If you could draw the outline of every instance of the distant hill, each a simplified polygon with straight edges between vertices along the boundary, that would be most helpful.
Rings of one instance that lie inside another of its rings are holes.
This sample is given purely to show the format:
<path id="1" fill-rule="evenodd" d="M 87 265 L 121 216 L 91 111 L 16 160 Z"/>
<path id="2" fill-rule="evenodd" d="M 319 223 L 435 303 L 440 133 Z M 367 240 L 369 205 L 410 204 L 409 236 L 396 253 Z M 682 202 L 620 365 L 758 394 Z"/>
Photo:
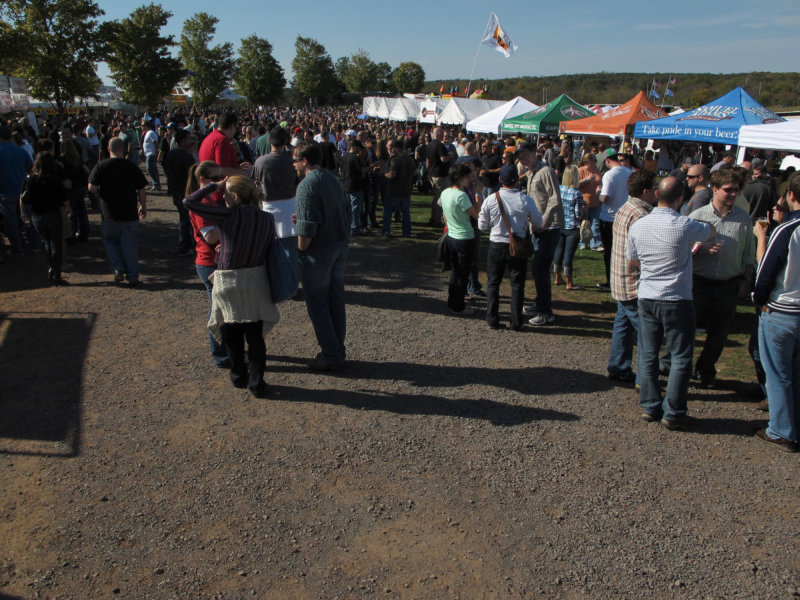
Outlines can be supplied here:
<path id="1" fill-rule="evenodd" d="M 473 80 L 471 90 L 488 87 L 492 99 L 507 100 L 520 95 L 537 104 L 542 104 L 565 92 L 579 103 L 594 104 L 621 104 L 642 90 L 647 90 L 654 77 L 653 73 L 602 73 L 577 74 L 542 77 L 523 77 L 489 80 Z M 662 87 L 655 89 L 662 94 L 662 100 L 652 100 L 657 104 L 679 105 L 695 107 L 721 96 L 737 86 L 742 86 L 758 101 L 772 110 L 780 110 L 800 106 L 800 73 L 784 73 L 755 72 L 742 74 L 674 73 L 677 84 L 669 86 L 675 95 L 664 99 L 663 95 L 669 74 L 654 75 Z M 438 93 L 443 83 L 447 91 L 452 85 L 463 91 L 468 83 L 465 79 L 429 81 L 425 83 L 424 91 Z"/>

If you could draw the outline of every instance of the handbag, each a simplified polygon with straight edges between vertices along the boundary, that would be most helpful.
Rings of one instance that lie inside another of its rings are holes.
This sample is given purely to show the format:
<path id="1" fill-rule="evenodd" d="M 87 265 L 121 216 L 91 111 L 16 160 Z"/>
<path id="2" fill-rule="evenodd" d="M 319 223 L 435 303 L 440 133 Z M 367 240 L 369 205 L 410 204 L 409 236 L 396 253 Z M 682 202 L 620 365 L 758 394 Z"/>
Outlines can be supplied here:
<path id="1" fill-rule="evenodd" d="M 581 222 L 580 231 L 580 240 L 584 245 L 588 245 L 593 239 L 593 234 L 590 223 L 587 219 Z"/>
<path id="2" fill-rule="evenodd" d="M 500 193 L 498 190 L 495 194 L 499 210 L 508 234 L 509 240 L 509 254 L 515 258 L 526 259 L 532 257 L 534 253 L 534 248 L 532 238 L 530 231 L 526 229 L 526 235 L 523 237 L 514 234 L 511 228 L 510 221 L 507 215 L 502 201 L 500 197 Z"/>
<path id="3" fill-rule="evenodd" d="M 436 262 L 442 263 L 442 271 L 446 271 L 451 270 L 452 264 L 447 243 L 447 234 L 443 234 L 437 242 L 437 253 Z"/>
<path id="4" fill-rule="evenodd" d="M 276 304 L 289 299 L 295 296 L 298 290 L 298 283 L 297 266 L 292 264 L 279 242 L 278 237 L 274 235 L 272 243 L 269 247 L 267 254 L 266 267 L 270 289 L 271 301 Z"/>

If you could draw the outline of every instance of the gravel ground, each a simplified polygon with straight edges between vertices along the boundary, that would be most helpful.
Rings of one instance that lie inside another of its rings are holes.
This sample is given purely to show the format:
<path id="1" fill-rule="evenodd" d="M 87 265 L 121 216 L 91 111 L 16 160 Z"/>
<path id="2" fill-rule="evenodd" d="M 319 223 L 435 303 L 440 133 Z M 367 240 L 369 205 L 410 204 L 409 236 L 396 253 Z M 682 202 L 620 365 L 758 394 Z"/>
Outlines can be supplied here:
<path id="1" fill-rule="evenodd" d="M 267 339 L 269 400 L 257 400 L 230 385 L 226 372 L 212 367 L 204 330 L 207 299 L 190 260 L 174 256 L 176 214 L 165 196 L 154 196 L 142 232 L 143 286 L 132 290 L 112 283 L 99 238 L 70 248 L 69 288 L 46 288 L 42 255 L 27 255 L 0 266 L 0 362 L 3 371 L 0 410 L 0 599 L 59 598 L 289 598 L 797 598 L 800 594 L 798 456 L 780 453 L 751 437 L 765 416 L 732 390 L 693 391 L 689 411 L 701 420 L 698 431 L 682 434 L 639 421 L 632 388 L 613 386 L 605 377 L 608 337 L 596 334 L 598 324 L 610 331 L 611 314 L 582 311 L 580 299 L 556 305 L 560 326 L 534 331 L 490 330 L 481 319 L 449 316 L 444 302 L 446 279 L 429 261 L 428 241 L 363 237 L 353 242 L 348 269 L 348 366 L 338 374 L 316 374 L 304 367 L 318 348 L 302 302 L 283 303 L 281 321 Z"/>

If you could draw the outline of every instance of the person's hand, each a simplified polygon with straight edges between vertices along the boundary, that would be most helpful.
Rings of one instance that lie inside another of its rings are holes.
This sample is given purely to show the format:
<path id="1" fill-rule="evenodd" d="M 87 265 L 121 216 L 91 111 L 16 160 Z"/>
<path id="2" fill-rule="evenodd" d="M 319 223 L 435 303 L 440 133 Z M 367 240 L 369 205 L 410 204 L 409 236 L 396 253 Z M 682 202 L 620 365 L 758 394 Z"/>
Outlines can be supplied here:
<path id="1" fill-rule="evenodd" d="M 297 221 L 297 217 L 296 213 L 291 215 L 291 220 L 294 226 L 295 225 L 296 227 Z"/>
<path id="2" fill-rule="evenodd" d="M 718 242 L 707 242 L 709 241 L 700 243 L 699 252 L 706 254 L 719 254 L 722 248 L 722 244 Z"/>
<path id="3" fill-rule="evenodd" d="M 759 240 L 766 240 L 768 228 L 768 220 L 766 219 L 763 220 L 759 219 L 755 223 L 753 227 L 753 233 L 755 237 Z"/>
<path id="4" fill-rule="evenodd" d="M 139 207 L 138 212 L 139 218 L 142 219 L 146 218 L 147 212 L 146 208 L 144 207 Z"/>
<path id="5" fill-rule="evenodd" d="M 749 296 L 751 290 L 750 287 L 750 283 L 748 280 L 742 279 L 739 285 L 738 295 L 739 299 L 744 299 Z"/>
<path id="6" fill-rule="evenodd" d="M 249 170 L 252 166 L 253 165 L 249 162 L 245 161 L 240 163 L 239 164 L 240 169 L 245 170 Z"/>

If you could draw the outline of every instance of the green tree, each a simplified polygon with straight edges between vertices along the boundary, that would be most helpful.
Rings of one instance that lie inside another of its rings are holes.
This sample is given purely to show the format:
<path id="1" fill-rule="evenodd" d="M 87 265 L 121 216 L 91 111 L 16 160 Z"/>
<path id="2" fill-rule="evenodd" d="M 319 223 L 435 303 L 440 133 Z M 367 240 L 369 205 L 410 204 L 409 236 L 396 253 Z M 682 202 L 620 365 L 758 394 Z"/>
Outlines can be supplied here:
<path id="1" fill-rule="evenodd" d="M 380 91 L 392 93 L 396 93 L 397 89 L 394 83 L 393 78 L 394 71 L 388 63 L 384 62 L 375 63 L 375 72 L 377 89 Z"/>
<path id="2" fill-rule="evenodd" d="M 126 101 L 145 106 L 155 106 L 168 94 L 183 75 L 181 62 L 170 55 L 170 48 L 176 45 L 173 36 L 161 36 L 160 31 L 173 14 L 155 3 L 135 9 L 130 16 L 122 20 L 105 23 L 109 41 L 107 61 L 113 81 L 121 90 Z"/>
<path id="3" fill-rule="evenodd" d="M 370 58 L 366 51 L 362 49 L 358 49 L 356 53 L 351 56 L 348 61 L 348 65 L 343 74 L 342 80 L 348 91 L 363 94 L 368 91 L 374 91 L 378 89 L 377 82 L 377 71 L 375 63 Z"/>
<path id="4" fill-rule="evenodd" d="M 0 4 L 0 15 L 5 24 L 0 30 L 0 48 L 7 48 L 10 44 L 24 51 L 4 58 L 4 66 L 12 67 L 13 72 L 25 78 L 30 92 L 34 97 L 54 103 L 62 119 L 66 103 L 78 98 L 96 95 L 100 82 L 96 74 L 96 66 L 104 52 L 104 39 L 97 18 L 105 13 L 91 0 L 6 0 Z"/>
<path id="5" fill-rule="evenodd" d="M 418 64 L 414 62 L 403 62 L 395 70 L 393 76 L 394 85 L 399 93 L 417 93 L 422 91 L 425 81 L 425 73 L 423 68 Z"/>
<path id="6" fill-rule="evenodd" d="M 350 61 L 349 57 L 341 57 L 335 61 L 334 65 L 334 69 L 336 76 L 339 80 L 343 82 L 344 75 L 350 65 Z"/>
<path id="7" fill-rule="evenodd" d="M 286 82 L 282 68 L 272 54 L 272 45 L 265 39 L 252 35 L 242 40 L 237 64 L 236 87 L 237 92 L 247 97 L 250 102 L 256 104 L 270 104 L 282 96 Z"/>
<path id="8" fill-rule="evenodd" d="M 322 103 L 326 102 L 334 96 L 338 88 L 336 75 L 331 58 L 322 45 L 314 39 L 298 36 L 295 43 L 296 54 L 292 62 L 292 69 L 294 73 L 294 89 L 306 100 Z"/>
<path id="9" fill-rule="evenodd" d="M 181 37 L 179 56 L 187 72 L 187 82 L 193 93 L 195 105 L 208 106 L 215 102 L 220 93 L 224 90 L 235 75 L 235 66 L 232 43 L 219 44 L 212 47 L 208 46 L 216 33 L 217 18 L 200 11 L 185 21 Z"/>

